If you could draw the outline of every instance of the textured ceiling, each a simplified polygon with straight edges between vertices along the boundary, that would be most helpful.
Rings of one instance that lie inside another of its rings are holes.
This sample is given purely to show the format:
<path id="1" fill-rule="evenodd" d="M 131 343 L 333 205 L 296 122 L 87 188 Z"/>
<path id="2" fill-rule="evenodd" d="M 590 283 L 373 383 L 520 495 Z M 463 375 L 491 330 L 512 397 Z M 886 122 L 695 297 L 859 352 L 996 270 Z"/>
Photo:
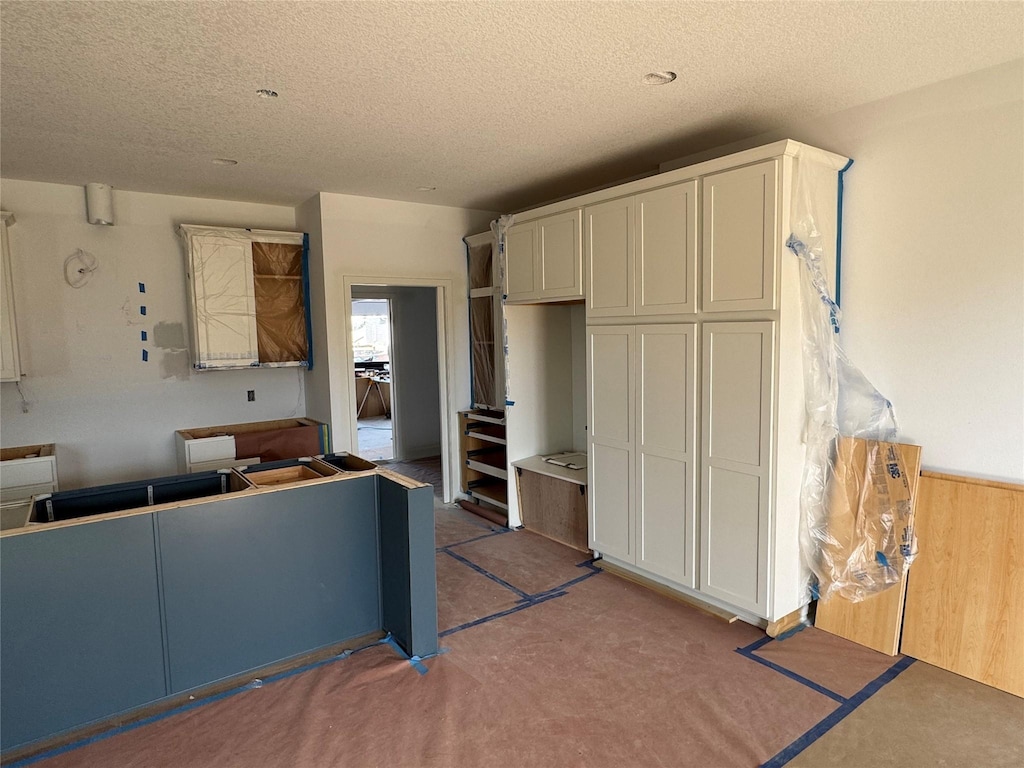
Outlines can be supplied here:
<path id="1" fill-rule="evenodd" d="M 660 162 L 752 136 L 803 116 L 827 114 L 1024 56 L 1024 4 L 1017 2 L 497 2 L 83 2 L 2 0 L 0 7 L 0 170 L 5 177 L 78 184 L 97 181 L 122 189 L 289 204 L 322 191 L 508 211 L 653 170 Z M 680 78 L 667 86 L 642 86 L 639 78 L 651 70 L 676 70 Z M 257 98 L 260 87 L 279 91 L 277 99 Z M 236 158 L 238 166 L 215 166 L 213 158 Z"/>

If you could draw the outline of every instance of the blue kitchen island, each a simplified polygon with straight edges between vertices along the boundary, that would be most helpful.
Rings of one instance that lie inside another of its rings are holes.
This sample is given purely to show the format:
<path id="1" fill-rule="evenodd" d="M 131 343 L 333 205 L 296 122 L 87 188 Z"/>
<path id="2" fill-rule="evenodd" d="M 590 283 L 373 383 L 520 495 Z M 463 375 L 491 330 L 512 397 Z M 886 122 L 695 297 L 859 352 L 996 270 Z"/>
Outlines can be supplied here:
<path id="1" fill-rule="evenodd" d="M 346 461 L 330 457 L 259 465 L 247 471 L 225 470 L 58 493 L 35 500 L 29 525 L 0 533 L 0 749 L 6 759 L 85 729 L 205 693 L 224 683 L 318 651 L 389 632 L 408 655 L 427 656 L 438 651 L 432 487 L 377 469 L 345 470 Z"/>

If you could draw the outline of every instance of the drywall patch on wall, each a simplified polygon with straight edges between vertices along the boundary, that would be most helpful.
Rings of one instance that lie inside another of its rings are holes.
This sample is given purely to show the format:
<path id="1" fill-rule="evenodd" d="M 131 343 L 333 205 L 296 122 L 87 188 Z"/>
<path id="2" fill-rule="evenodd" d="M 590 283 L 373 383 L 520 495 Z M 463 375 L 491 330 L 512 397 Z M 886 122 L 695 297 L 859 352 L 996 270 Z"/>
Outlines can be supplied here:
<path id="1" fill-rule="evenodd" d="M 160 361 L 160 374 L 163 379 L 175 379 L 186 381 L 190 378 L 191 372 L 189 357 L 187 350 L 163 351 Z"/>
<path id="2" fill-rule="evenodd" d="M 187 349 L 185 338 L 184 324 L 179 322 L 158 322 L 153 329 L 153 345 L 160 348 L 170 350 L 179 351 Z"/>

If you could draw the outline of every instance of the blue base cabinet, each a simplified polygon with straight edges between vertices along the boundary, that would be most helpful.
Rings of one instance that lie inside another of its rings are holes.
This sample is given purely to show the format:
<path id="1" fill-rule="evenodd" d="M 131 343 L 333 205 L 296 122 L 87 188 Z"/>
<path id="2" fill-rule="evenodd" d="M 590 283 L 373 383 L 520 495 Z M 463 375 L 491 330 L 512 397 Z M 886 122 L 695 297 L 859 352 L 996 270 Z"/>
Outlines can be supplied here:
<path id="1" fill-rule="evenodd" d="M 377 631 L 389 631 L 410 655 L 426 656 L 437 651 L 436 593 L 432 491 L 429 487 L 408 488 L 379 474 L 294 485 L 262 493 L 228 493 L 183 506 L 34 527 L 0 536 L 0 748 L 6 757 L 40 742 L 210 684 Z"/>

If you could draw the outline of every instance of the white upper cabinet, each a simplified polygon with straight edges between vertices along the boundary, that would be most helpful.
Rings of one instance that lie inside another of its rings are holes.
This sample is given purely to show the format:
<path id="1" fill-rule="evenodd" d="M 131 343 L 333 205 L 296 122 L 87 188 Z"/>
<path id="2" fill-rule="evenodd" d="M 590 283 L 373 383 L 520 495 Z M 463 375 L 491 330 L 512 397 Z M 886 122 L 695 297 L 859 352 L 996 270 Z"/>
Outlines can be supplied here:
<path id="1" fill-rule="evenodd" d="M 186 249 L 188 290 L 191 309 L 192 363 L 196 370 L 233 369 L 260 366 L 311 366 L 311 337 L 307 306 L 308 268 L 304 233 L 180 225 Z"/>
<path id="2" fill-rule="evenodd" d="M 505 235 L 506 282 L 506 301 L 510 303 L 536 303 L 580 300 L 583 296 L 581 210 L 577 209 L 510 226 Z"/>
<path id="3" fill-rule="evenodd" d="M 0 212 L 3 220 L 0 224 L 0 257 L 2 261 L 2 293 L 0 293 L 0 342 L 0 359 L 2 366 L 0 373 L 0 382 L 16 382 L 20 380 L 22 373 L 21 367 L 11 268 L 11 256 L 7 228 L 14 220 L 12 214 Z"/>
<path id="4" fill-rule="evenodd" d="M 514 225 L 507 230 L 505 237 L 506 281 L 506 293 L 508 302 L 538 298 L 539 292 L 536 288 L 537 234 L 535 221 L 519 225 Z"/>
<path id="5" fill-rule="evenodd" d="M 653 315 L 690 314 L 696 312 L 697 251 L 697 182 L 695 180 L 637 195 L 636 203 L 636 315 Z"/>
<path id="6" fill-rule="evenodd" d="M 256 325 L 256 315 L 251 242 L 230 238 L 208 235 L 194 238 L 191 262 L 195 320 L 196 361 L 210 368 L 258 365 L 259 361 Z"/>
<path id="7" fill-rule="evenodd" d="M 588 318 L 603 318 L 692 314 L 696 311 L 697 181 L 691 180 L 663 188 L 590 206 L 585 209 L 585 233 L 588 279 L 587 312 Z"/>
<path id="8" fill-rule="evenodd" d="M 634 315 L 634 197 L 627 197 L 590 206 L 585 209 L 588 288 L 586 299 L 587 317 L 607 317 L 630 316 Z"/>
<path id="9" fill-rule="evenodd" d="M 776 281 L 779 234 L 779 218 L 777 206 L 777 160 L 771 160 L 703 177 L 703 311 L 715 312 L 777 309 Z"/>

